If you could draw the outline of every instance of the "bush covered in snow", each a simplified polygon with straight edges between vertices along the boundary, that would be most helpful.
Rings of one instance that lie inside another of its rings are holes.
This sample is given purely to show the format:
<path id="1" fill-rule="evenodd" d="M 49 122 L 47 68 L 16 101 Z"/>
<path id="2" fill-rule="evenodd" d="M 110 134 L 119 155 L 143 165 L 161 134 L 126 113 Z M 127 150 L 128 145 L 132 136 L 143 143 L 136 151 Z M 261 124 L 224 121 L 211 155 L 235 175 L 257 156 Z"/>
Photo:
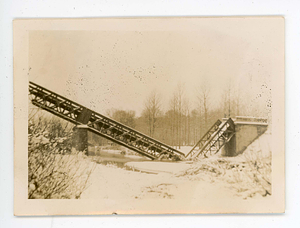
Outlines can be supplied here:
<path id="1" fill-rule="evenodd" d="M 40 117 L 37 121 L 29 121 L 28 132 L 28 199 L 44 198 L 42 199 L 80 198 L 80 196 L 87 186 L 87 182 L 96 164 L 91 162 L 84 153 L 71 149 L 71 140 L 72 132 L 66 132 L 60 120 L 56 119 L 55 121 L 47 121 Z"/>
<path id="2" fill-rule="evenodd" d="M 221 181 L 225 182 L 228 187 L 236 191 L 236 195 L 244 198 L 245 199 L 259 195 L 264 197 L 272 194 L 272 182 L 271 178 L 272 170 L 272 160 L 271 151 L 264 153 L 259 150 L 254 150 L 250 149 L 243 154 L 236 157 L 228 158 L 217 156 L 199 160 L 192 165 L 192 167 L 178 174 L 177 176 L 195 180 L 203 180 L 204 174 L 210 178 L 211 182 Z"/>

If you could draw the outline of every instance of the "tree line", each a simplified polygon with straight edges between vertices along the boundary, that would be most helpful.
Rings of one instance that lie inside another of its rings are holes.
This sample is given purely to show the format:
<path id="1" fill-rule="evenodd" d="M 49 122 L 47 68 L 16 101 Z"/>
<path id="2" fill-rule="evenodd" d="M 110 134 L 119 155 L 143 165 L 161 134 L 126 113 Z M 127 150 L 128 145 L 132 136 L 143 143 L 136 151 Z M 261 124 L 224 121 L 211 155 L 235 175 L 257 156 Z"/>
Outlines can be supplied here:
<path id="1" fill-rule="evenodd" d="M 162 100 L 162 96 L 157 90 L 153 90 L 144 101 L 144 106 L 141 116 L 136 116 L 135 111 L 129 110 L 129 111 L 113 109 L 108 110 L 106 114 L 113 119 L 152 137 L 169 145 L 177 147 L 194 145 L 203 135 L 217 119 L 239 116 L 258 116 L 265 115 L 265 110 L 260 110 L 259 106 L 249 109 L 247 101 L 241 98 L 239 90 L 233 87 L 230 83 L 224 88 L 218 101 L 215 100 L 215 95 L 211 93 L 210 86 L 206 83 L 198 87 L 195 98 L 191 99 L 186 94 L 184 83 L 178 83 L 176 88 L 169 98 L 167 107 L 163 107 Z"/>

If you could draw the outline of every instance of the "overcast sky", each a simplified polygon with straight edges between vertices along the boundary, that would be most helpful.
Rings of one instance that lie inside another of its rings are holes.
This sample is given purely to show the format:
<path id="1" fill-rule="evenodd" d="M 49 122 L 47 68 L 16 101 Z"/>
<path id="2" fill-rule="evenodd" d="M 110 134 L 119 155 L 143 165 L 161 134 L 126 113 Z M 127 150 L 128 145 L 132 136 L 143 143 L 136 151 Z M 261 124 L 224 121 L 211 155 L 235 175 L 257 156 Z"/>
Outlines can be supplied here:
<path id="1" fill-rule="evenodd" d="M 264 106 L 266 97 L 262 96 L 256 99 L 258 94 L 263 94 L 271 88 L 272 75 L 280 73 L 283 69 L 283 49 L 284 41 L 283 18 L 217 18 L 187 19 L 179 21 L 178 19 L 165 19 L 161 21 L 154 19 L 124 20 L 117 24 L 104 20 L 102 25 L 97 30 L 75 31 L 31 31 L 29 38 L 29 70 L 30 80 L 86 106 L 104 114 L 106 110 L 112 108 L 137 111 L 137 116 L 141 113 L 145 99 L 154 88 L 162 94 L 164 107 L 167 108 L 169 100 L 175 90 L 178 83 L 184 83 L 186 94 L 190 99 L 191 103 L 195 102 L 197 88 L 204 82 L 209 84 L 211 92 L 211 101 L 218 105 L 221 92 L 230 79 L 239 89 L 244 98 Z"/>

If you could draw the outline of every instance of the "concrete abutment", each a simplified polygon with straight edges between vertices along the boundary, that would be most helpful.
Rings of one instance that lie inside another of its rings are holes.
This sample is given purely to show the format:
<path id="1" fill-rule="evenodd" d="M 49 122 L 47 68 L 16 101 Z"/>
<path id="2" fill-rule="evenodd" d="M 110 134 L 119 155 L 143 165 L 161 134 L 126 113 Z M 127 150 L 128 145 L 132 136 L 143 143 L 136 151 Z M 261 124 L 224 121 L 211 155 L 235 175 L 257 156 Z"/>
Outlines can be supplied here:
<path id="1" fill-rule="evenodd" d="M 235 133 L 234 135 L 229 142 L 226 143 L 222 149 L 222 155 L 227 156 L 235 156 L 244 152 L 249 145 L 264 133 L 265 133 L 268 127 L 267 119 L 266 118 L 244 117 L 235 117 L 237 118 L 233 119 L 235 126 Z"/>

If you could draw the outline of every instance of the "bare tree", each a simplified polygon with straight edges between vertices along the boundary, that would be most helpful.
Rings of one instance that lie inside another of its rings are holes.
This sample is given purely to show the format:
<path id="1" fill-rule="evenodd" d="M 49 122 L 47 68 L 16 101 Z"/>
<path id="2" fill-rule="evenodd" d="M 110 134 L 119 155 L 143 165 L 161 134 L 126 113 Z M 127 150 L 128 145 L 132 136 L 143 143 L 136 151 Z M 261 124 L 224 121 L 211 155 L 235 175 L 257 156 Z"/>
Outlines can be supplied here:
<path id="1" fill-rule="evenodd" d="M 144 109 L 142 115 L 144 116 L 148 126 L 149 134 L 152 138 L 154 136 L 156 128 L 157 120 L 159 116 L 161 113 L 161 97 L 159 93 L 155 90 L 153 90 L 150 94 L 145 101 L 144 105 Z"/>
<path id="2" fill-rule="evenodd" d="M 121 110 L 111 109 L 106 111 L 109 117 L 132 128 L 135 128 L 135 111 L 131 110 L 125 111 L 126 110 Z"/>
<path id="3" fill-rule="evenodd" d="M 207 129 L 208 125 L 208 117 L 209 111 L 210 93 L 210 86 L 209 86 L 207 81 L 204 81 L 201 85 L 199 91 L 198 89 L 198 94 L 197 99 L 198 97 L 198 102 L 201 107 L 200 109 L 203 114 L 204 120 L 204 126 L 203 126 L 205 130 Z"/>
<path id="4" fill-rule="evenodd" d="M 232 80 L 228 80 L 227 84 L 225 84 L 222 94 L 220 107 L 221 106 L 223 108 L 222 112 L 224 117 L 233 117 L 241 115 L 253 115 L 251 101 L 250 103 L 251 96 L 250 94 L 246 95 L 245 91 L 241 90 L 239 86 L 235 84 Z"/>
<path id="5" fill-rule="evenodd" d="M 234 115 L 233 112 L 234 107 L 233 102 L 233 90 L 234 92 L 232 81 L 230 80 L 228 80 L 226 85 L 224 87 L 221 98 L 221 107 L 223 107 L 223 113 L 224 117 L 231 117 Z"/>
<path id="6" fill-rule="evenodd" d="M 201 96 L 197 96 L 196 105 L 196 112 L 193 113 L 197 115 L 195 117 L 196 133 L 196 138 L 199 139 L 202 135 L 204 131 L 203 128 L 204 128 L 203 111 L 203 106 Z"/>
<path id="7" fill-rule="evenodd" d="M 199 128 L 198 123 L 197 125 L 199 119 L 199 115 L 197 109 L 193 109 L 191 112 L 191 126 L 190 131 L 191 129 L 192 141 L 194 145 L 199 139 Z"/>
<path id="8" fill-rule="evenodd" d="M 235 102 L 236 112 L 236 116 L 239 116 L 240 115 L 241 103 L 241 98 L 240 100 L 241 93 L 239 88 L 236 89 L 235 98 Z"/>
<path id="9" fill-rule="evenodd" d="M 184 124 L 184 137 L 185 145 L 189 145 L 190 143 L 190 103 L 188 98 L 187 97 L 184 99 L 183 108 L 183 114 L 185 119 Z"/>
<path id="10" fill-rule="evenodd" d="M 177 97 L 175 93 L 174 93 L 169 103 L 169 105 L 170 107 L 168 112 L 166 112 L 166 115 L 168 119 L 169 127 L 170 125 L 171 137 L 171 145 L 175 146 L 178 140 L 175 138 L 179 136 L 175 133 L 177 133 L 178 123 L 177 118 L 178 120 L 177 105 Z"/>
<path id="11" fill-rule="evenodd" d="M 180 82 L 179 82 L 176 88 L 175 95 L 177 103 L 178 122 L 177 129 L 177 134 L 178 144 L 179 150 L 182 144 L 182 115 L 183 109 L 184 91 L 184 84 Z"/>

